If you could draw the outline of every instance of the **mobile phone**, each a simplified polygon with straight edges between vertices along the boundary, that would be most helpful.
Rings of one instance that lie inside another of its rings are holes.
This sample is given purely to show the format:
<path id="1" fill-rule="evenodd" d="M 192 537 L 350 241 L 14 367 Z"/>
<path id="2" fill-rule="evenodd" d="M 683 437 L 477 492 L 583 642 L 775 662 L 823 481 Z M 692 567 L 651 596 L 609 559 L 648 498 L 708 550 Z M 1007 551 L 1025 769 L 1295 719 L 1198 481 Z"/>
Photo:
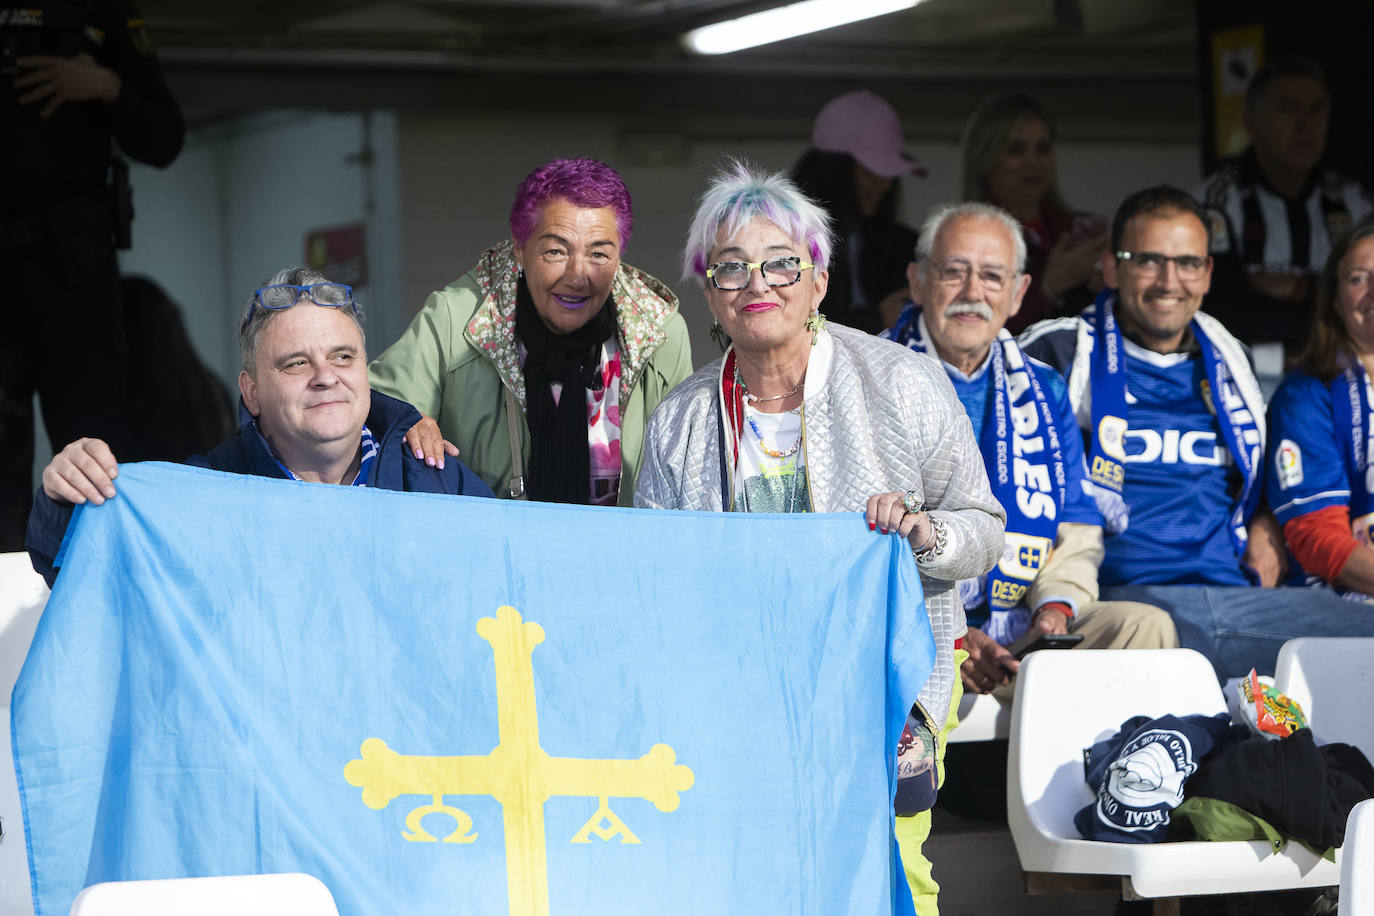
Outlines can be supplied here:
<path id="1" fill-rule="evenodd" d="M 1016 659 L 1021 661 L 1028 653 L 1041 649 L 1067 649 L 1072 648 L 1082 642 L 1084 638 L 1083 634 L 1064 633 L 1066 634 L 1041 634 L 1028 642 L 1023 638 L 1009 648 Z"/>

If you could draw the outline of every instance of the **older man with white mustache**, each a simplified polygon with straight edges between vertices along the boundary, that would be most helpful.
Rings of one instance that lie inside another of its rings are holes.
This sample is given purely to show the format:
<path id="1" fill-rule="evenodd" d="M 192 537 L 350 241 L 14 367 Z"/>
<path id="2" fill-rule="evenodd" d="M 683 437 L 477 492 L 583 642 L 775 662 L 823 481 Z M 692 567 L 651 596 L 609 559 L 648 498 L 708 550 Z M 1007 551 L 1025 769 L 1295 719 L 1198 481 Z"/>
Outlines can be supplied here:
<path id="1" fill-rule="evenodd" d="M 965 689 L 980 693 L 1008 690 L 1019 663 L 1007 646 L 1045 634 L 1082 634 L 1082 648 L 1148 648 L 1177 646 L 1177 634 L 1169 616 L 1158 608 L 1134 602 L 1098 602 L 1097 570 L 1103 555 L 1103 521 L 1088 484 L 1083 448 L 1063 378 L 1050 367 L 1024 355 L 1003 325 L 1019 308 L 1032 279 L 1025 271 L 1026 248 L 1017 222 L 1005 211 L 985 203 L 940 207 L 926 221 L 908 277 L 912 299 L 894 327 L 882 335 L 941 360 L 976 430 L 993 491 L 1008 513 L 1005 555 L 985 577 L 959 583 L 970 627 L 962 642 L 961 678 Z"/>

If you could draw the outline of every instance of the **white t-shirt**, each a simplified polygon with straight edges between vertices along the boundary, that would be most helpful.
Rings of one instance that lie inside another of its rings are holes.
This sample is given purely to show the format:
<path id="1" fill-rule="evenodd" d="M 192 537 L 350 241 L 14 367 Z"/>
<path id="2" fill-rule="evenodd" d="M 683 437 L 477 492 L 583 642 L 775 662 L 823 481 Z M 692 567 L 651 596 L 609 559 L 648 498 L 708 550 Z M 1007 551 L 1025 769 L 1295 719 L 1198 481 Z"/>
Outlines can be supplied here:
<path id="1" fill-rule="evenodd" d="M 801 418 L 799 409 L 776 414 L 759 412 L 746 404 L 740 439 L 739 457 L 734 478 L 735 510 L 760 513 L 798 513 L 810 511 L 810 501 L 801 436 Z"/>

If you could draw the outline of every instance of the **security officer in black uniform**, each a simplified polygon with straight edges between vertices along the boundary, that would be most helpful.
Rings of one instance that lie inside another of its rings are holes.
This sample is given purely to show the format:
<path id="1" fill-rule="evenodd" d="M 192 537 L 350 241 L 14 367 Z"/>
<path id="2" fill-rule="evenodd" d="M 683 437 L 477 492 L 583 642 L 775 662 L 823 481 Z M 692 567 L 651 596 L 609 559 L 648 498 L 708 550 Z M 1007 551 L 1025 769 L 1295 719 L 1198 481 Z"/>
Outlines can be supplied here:
<path id="1" fill-rule="evenodd" d="M 11 0 L 0 8 L 0 329 L 0 551 L 22 549 L 32 490 L 34 443 L 32 401 L 37 390 L 49 439 L 62 444 L 87 435 L 122 444 L 126 435 L 124 380 L 127 368 L 116 246 L 128 248 L 132 211 L 124 162 L 112 157 L 114 144 L 131 159 L 165 167 L 179 154 L 184 138 L 184 121 L 158 69 L 142 16 L 125 0 Z"/>

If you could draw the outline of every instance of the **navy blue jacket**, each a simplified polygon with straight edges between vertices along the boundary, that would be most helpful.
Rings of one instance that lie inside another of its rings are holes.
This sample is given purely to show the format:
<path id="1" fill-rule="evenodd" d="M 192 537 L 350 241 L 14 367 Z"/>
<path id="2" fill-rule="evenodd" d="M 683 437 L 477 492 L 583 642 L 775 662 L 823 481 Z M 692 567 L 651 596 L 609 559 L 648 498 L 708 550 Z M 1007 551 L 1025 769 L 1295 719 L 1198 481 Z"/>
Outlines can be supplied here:
<path id="1" fill-rule="evenodd" d="M 447 457 L 444 469 L 432 468 L 416 457 L 404 444 L 405 433 L 422 417 L 411 404 L 372 390 L 371 407 L 366 423 L 378 444 L 378 453 L 370 468 L 366 486 L 396 491 L 491 497 L 495 495 L 482 479 L 458 460 Z M 271 454 L 255 430 L 252 417 L 240 403 L 240 432 L 211 450 L 208 455 L 196 455 L 186 459 L 185 464 L 226 472 L 285 479 L 290 479 Z M 56 576 L 53 564 L 75 507 L 51 501 L 40 487 L 35 497 L 27 528 L 26 545 L 35 569 L 44 576 L 51 588 Z"/>
<path id="2" fill-rule="evenodd" d="M 1197 770 L 1203 759 L 1217 748 L 1249 737 L 1247 726 L 1233 724 L 1229 712 L 1211 716 L 1199 715 L 1150 717 L 1142 715 L 1128 719 L 1114 735 L 1096 743 L 1084 753 L 1085 778 L 1097 799 L 1077 812 L 1073 821 L 1084 839 L 1129 843 L 1159 842 L 1166 838 L 1171 820 L 1170 812 L 1184 800 L 1185 783 Z"/>

